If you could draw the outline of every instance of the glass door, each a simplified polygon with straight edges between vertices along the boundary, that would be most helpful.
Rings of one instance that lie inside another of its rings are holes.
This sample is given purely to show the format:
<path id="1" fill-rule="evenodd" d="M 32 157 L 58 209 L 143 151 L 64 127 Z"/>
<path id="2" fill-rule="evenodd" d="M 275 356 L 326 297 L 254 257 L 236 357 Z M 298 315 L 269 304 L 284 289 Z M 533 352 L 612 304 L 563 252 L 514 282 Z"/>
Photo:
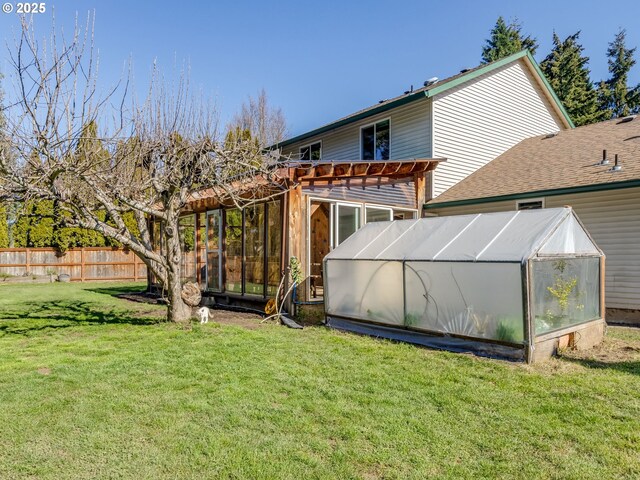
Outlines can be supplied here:
<path id="1" fill-rule="evenodd" d="M 336 205 L 336 236 L 335 246 L 340 245 L 345 240 L 359 229 L 360 225 L 360 217 L 361 207 L 358 205 L 342 204 L 340 203 Z"/>
<path id="2" fill-rule="evenodd" d="M 206 270 L 207 282 L 207 290 L 217 291 L 221 291 L 221 225 L 221 210 L 207 211 L 206 232 L 206 248 L 207 266 Z"/>

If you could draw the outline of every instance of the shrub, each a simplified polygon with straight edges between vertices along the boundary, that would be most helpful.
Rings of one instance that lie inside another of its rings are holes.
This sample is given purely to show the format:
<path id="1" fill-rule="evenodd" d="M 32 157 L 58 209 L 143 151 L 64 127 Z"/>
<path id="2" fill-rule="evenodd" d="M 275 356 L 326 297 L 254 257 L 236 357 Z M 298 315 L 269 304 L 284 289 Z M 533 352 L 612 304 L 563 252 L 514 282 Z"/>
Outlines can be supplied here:
<path id="1" fill-rule="evenodd" d="M 0 205 L 0 248 L 9 248 L 9 233 L 6 208 L 2 205 Z"/>

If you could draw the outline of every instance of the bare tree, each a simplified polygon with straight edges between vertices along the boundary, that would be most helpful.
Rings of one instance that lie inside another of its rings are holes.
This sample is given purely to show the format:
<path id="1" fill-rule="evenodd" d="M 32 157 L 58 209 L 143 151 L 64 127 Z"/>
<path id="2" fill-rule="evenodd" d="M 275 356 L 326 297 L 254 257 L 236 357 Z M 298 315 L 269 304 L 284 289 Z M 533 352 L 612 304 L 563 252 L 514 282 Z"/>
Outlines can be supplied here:
<path id="1" fill-rule="evenodd" d="M 249 96 L 248 100 L 242 104 L 240 111 L 234 117 L 227 130 L 233 133 L 237 129 L 241 131 L 248 131 L 262 149 L 276 144 L 285 139 L 287 132 L 286 120 L 281 109 L 269 105 L 268 96 L 263 88 L 256 98 Z"/>
<path id="2" fill-rule="evenodd" d="M 0 152 L 0 173 L 5 180 L 0 186 L 0 197 L 24 202 L 33 199 L 53 199 L 71 225 L 95 230 L 119 242 L 140 257 L 162 285 L 168 299 L 168 319 L 175 322 L 187 321 L 192 313 L 181 297 L 181 270 L 182 248 L 179 232 L 179 215 L 189 201 L 205 192 L 219 201 L 241 206 L 284 189 L 279 160 L 263 153 L 251 142 L 225 142 L 218 139 L 217 114 L 211 104 L 191 95 L 186 77 L 182 75 L 175 86 L 167 85 L 155 69 L 146 101 L 125 109 L 127 82 L 101 96 L 97 87 L 97 62 L 93 46 L 93 19 L 90 15 L 84 28 L 76 26 L 73 36 L 67 40 L 54 29 L 50 40 L 42 44 L 37 41 L 32 23 L 23 18 L 21 34 L 11 55 L 11 64 L 15 72 L 16 101 L 8 110 L 7 121 L 12 150 Z M 150 231 L 151 221 L 161 223 L 162 250 L 154 249 Z M 122 216 L 133 211 L 139 233 L 130 230 Z"/>

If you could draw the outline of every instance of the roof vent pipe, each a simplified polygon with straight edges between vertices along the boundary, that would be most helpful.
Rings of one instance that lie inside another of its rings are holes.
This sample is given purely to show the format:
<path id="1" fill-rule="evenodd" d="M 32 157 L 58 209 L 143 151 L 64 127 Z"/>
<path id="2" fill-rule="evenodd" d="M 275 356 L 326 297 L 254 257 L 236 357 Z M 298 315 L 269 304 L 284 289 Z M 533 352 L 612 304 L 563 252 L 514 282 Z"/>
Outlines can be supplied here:
<path id="1" fill-rule="evenodd" d="M 607 165 L 609 164 L 609 160 L 607 158 L 607 152 L 605 148 L 603 151 L 603 155 L 602 159 L 600 163 L 600 165 Z M 616 156 L 617 158 L 617 155 Z"/>
<path id="2" fill-rule="evenodd" d="M 622 170 L 622 167 L 619 163 L 619 159 L 618 154 L 615 154 L 615 161 L 614 165 L 611 169 L 610 171 L 618 171 Z"/>

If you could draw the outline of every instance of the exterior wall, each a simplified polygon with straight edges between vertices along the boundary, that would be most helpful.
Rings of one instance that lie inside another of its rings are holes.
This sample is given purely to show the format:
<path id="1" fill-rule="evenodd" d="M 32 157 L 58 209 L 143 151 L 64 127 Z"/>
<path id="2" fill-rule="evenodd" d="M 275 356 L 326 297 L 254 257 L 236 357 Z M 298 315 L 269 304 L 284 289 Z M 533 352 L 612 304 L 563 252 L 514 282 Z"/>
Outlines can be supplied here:
<path id="1" fill-rule="evenodd" d="M 596 243 L 606 254 L 605 287 L 607 308 L 640 309 L 640 188 L 625 189 L 552 196 L 545 197 L 545 208 L 554 208 L 568 205 L 573 207 L 576 213 Z M 428 212 L 440 215 L 453 215 L 516 210 L 516 200 L 428 210 Z"/>
<path id="2" fill-rule="evenodd" d="M 444 157 L 448 160 L 434 171 L 433 196 L 437 196 L 525 138 L 552 132 L 566 128 L 522 59 L 434 97 L 433 102 L 433 157 Z"/>
<path id="3" fill-rule="evenodd" d="M 353 123 L 288 146 L 283 149 L 284 154 L 297 158 L 300 146 L 322 141 L 322 160 L 349 161 L 359 160 L 361 156 L 360 147 L 360 127 L 388 118 L 390 119 L 390 158 L 398 160 L 412 158 L 431 158 L 431 127 L 430 100 L 426 98 L 413 102 Z"/>
<path id="4" fill-rule="evenodd" d="M 349 201 L 362 202 L 399 207 L 414 209 L 419 208 L 416 204 L 416 198 L 415 185 L 413 180 L 408 180 L 398 181 L 391 184 L 377 185 L 367 185 L 365 188 L 359 185 L 358 178 L 350 182 L 344 181 L 334 183 L 330 185 L 316 186 L 311 185 L 303 187 L 303 193 L 309 196 L 317 198 L 323 198 L 341 201 Z"/>

